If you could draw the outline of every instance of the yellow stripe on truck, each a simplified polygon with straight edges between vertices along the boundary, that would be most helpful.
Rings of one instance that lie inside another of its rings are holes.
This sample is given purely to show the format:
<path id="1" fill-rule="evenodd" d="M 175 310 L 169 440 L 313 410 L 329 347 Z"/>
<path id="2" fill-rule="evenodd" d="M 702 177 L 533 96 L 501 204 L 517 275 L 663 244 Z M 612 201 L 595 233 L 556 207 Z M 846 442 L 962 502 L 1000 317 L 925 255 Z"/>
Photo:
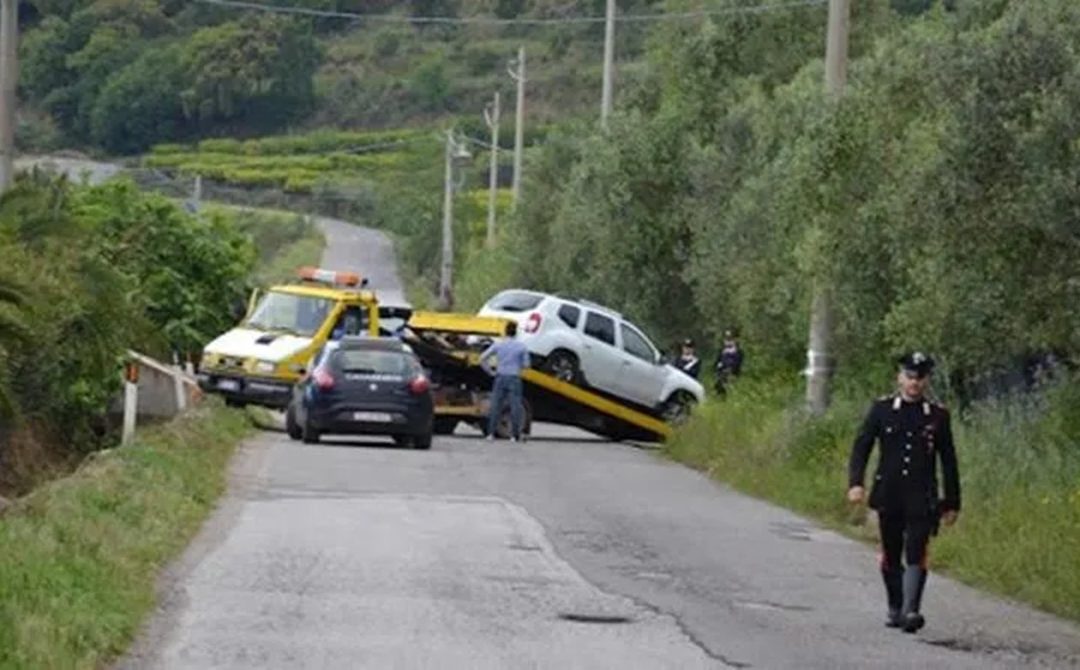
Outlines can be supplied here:
<path id="1" fill-rule="evenodd" d="M 504 335 L 506 326 L 510 320 L 491 317 L 481 317 L 467 314 L 428 312 L 415 312 L 409 317 L 408 327 L 417 331 L 451 332 L 465 335 L 486 335 L 500 337 Z"/>
<path id="2" fill-rule="evenodd" d="M 547 374 L 534 370 L 525 370 L 521 376 L 524 380 L 570 398 L 578 402 L 642 428 L 648 430 L 666 438 L 670 437 L 673 432 L 671 426 L 660 420 L 643 413 L 632 410 L 618 403 L 580 388 L 569 383 L 561 381 Z"/>

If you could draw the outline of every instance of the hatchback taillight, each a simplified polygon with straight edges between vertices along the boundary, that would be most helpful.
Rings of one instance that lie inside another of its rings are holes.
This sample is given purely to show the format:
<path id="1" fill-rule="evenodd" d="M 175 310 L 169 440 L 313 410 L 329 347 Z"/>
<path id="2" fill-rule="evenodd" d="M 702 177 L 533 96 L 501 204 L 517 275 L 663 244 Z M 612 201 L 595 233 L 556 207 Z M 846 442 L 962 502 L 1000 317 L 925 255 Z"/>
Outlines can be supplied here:
<path id="1" fill-rule="evenodd" d="M 523 328 L 525 333 L 534 333 L 538 331 L 542 322 L 542 318 L 540 314 L 536 312 L 528 314 Z"/>
<path id="2" fill-rule="evenodd" d="M 314 385 L 319 389 L 324 391 L 332 389 L 335 384 L 334 378 L 328 371 L 323 368 L 317 368 L 312 375 Z"/>
<path id="3" fill-rule="evenodd" d="M 408 383 L 409 392 L 416 395 L 421 395 L 428 392 L 430 388 L 430 382 L 426 376 L 417 376 Z"/>

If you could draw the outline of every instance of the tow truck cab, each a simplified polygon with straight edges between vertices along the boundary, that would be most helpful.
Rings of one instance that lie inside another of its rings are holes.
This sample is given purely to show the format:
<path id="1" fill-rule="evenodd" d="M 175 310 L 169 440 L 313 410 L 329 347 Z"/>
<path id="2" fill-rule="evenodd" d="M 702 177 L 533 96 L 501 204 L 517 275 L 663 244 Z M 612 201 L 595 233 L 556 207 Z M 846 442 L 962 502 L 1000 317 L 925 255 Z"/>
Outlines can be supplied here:
<path id="1" fill-rule="evenodd" d="M 199 364 L 198 381 L 202 391 L 221 395 L 231 406 L 257 405 L 278 409 L 284 409 L 290 400 L 292 387 L 307 371 L 310 360 L 328 340 L 346 334 L 380 336 L 379 306 L 374 292 L 366 288 L 367 282 L 354 273 L 336 272 L 315 268 L 300 268 L 297 282 L 274 286 L 252 295 L 247 315 L 238 325 L 206 345 Z"/>

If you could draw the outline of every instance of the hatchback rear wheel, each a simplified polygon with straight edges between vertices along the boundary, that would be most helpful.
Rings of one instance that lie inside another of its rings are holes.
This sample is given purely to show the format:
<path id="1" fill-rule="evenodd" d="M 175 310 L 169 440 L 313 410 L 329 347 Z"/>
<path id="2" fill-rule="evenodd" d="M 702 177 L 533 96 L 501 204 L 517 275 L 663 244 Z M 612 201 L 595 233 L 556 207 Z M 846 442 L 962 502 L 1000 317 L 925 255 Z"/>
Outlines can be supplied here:
<path id="1" fill-rule="evenodd" d="M 286 432 L 291 439 L 296 440 L 300 440 L 303 436 L 303 432 L 301 427 L 296 420 L 295 405 L 290 403 L 285 412 L 285 426 Z"/>
<path id="2" fill-rule="evenodd" d="M 304 443 L 309 444 L 317 444 L 320 439 L 320 434 L 319 432 L 312 423 L 310 417 L 306 417 L 302 425 L 301 432 L 301 438 Z"/>

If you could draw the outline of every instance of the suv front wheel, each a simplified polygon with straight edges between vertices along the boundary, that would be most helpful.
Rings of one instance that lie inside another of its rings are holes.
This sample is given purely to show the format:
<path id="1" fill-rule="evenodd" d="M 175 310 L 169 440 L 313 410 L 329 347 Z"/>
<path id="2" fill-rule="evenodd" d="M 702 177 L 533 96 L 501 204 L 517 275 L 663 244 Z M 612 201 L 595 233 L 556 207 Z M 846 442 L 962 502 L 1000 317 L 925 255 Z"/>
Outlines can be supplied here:
<path id="1" fill-rule="evenodd" d="M 687 421 L 697 403 L 696 399 L 693 395 L 686 391 L 679 390 L 673 393 L 664 403 L 661 408 L 662 417 L 665 422 L 674 425 L 681 425 Z"/>

